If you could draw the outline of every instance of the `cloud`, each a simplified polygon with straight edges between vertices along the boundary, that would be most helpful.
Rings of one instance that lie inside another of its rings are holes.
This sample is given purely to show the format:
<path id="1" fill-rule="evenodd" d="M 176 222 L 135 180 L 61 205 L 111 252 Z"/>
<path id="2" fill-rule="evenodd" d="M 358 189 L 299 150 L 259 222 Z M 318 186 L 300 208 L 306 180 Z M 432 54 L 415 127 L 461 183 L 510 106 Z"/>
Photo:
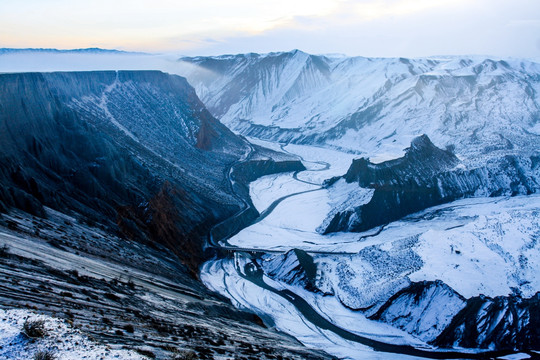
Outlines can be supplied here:
<path id="1" fill-rule="evenodd" d="M 298 48 L 317 53 L 337 52 L 355 55 L 382 56 L 420 56 L 436 54 L 486 54 L 518 56 L 540 56 L 537 45 L 540 16 L 540 2 L 535 0 L 388 0 L 231 0 L 226 2 L 215 0 L 200 0 L 190 3 L 173 0 L 96 0 L 91 3 L 62 0 L 0 0 L 0 46 L 19 47 L 51 47 L 68 48 L 94 46 L 149 51 L 175 50 L 186 54 L 212 54 L 255 51 L 262 52 Z"/>

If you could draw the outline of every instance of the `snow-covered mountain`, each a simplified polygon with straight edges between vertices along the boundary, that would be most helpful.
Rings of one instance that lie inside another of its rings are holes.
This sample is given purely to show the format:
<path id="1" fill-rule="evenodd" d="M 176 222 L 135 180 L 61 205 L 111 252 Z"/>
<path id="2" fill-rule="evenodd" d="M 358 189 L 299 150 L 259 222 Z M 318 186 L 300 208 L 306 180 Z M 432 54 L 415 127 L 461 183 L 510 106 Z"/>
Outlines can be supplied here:
<path id="1" fill-rule="evenodd" d="M 332 57 L 311 55 L 297 50 L 283 53 L 228 55 L 213 57 L 187 57 L 179 60 L 199 66 L 189 68 L 185 75 L 214 116 L 233 129 L 243 134 L 264 139 L 331 146 L 380 158 L 398 157 L 414 137 L 426 133 L 438 146 L 455 148 L 456 155 L 473 160 L 487 153 L 517 153 L 530 150 L 540 141 L 540 64 L 532 61 L 509 59 L 505 60 L 475 57 L 451 57 L 416 59 L 396 58 Z"/>

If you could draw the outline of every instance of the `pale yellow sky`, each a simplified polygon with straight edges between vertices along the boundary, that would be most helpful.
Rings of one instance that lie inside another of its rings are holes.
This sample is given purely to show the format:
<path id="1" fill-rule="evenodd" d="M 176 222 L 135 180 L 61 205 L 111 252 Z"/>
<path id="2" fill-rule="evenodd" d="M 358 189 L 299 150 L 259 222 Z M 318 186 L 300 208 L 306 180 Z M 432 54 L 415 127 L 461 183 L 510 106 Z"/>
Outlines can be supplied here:
<path id="1" fill-rule="evenodd" d="M 353 55 L 380 56 L 418 56 L 452 54 L 485 54 L 505 56 L 540 57 L 540 0 L 396 0 L 231 0 L 227 1 L 209 0 L 174 1 L 170 0 L 0 0 L 0 47 L 84 48 L 95 47 L 142 51 L 172 51 L 184 54 L 207 54 L 278 51 L 297 48 L 314 53 L 338 52 Z"/>

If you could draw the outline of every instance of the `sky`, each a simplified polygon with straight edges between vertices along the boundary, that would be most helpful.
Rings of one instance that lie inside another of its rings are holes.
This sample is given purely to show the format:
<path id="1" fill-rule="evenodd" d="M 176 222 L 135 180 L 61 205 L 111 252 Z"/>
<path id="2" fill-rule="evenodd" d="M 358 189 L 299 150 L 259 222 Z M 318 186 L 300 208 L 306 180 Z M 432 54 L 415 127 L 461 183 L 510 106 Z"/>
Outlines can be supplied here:
<path id="1" fill-rule="evenodd" d="M 212 55 L 236 53 L 283 51 L 298 49 L 315 54 L 337 53 L 356 56 L 390 57 L 394 56 L 415 57 L 446 55 L 490 55 L 506 57 L 540 57 L 540 0 L 267 0 L 90 0 L 0 0 L 0 47 L 27 48 L 51 48 L 66 49 L 95 47 L 133 51 L 172 53 L 180 55 Z"/>

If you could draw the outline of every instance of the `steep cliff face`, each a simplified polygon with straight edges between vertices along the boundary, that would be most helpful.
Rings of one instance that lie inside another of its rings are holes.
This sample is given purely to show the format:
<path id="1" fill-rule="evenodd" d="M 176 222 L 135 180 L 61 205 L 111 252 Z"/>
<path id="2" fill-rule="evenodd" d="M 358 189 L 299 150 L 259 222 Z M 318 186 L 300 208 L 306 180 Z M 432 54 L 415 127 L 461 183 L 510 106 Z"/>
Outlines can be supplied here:
<path id="1" fill-rule="evenodd" d="M 540 340 L 540 292 L 526 300 L 519 296 L 503 296 L 492 298 L 482 296 L 469 299 L 463 309 L 455 316 L 450 324 L 445 329 L 433 342 L 436 346 L 448 347 L 452 346 L 509 349 L 536 349 Z"/>
<path id="2" fill-rule="evenodd" d="M 317 272 L 317 268 L 312 257 L 304 251 L 299 249 L 293 249 L 282 255 L 274 256 L 270 255 L 260 261 L 262 268 L 267 276 L 277 281 L 280 281 L 290 285 L 299 286 L 311 291 L 318 291 L 315 285 L 315 281 Z"/>
<path id="3" fill-rule="evenodd" d="M 200 254 L 203 237 L 212 223 L 237 211 L 244 204 L 228 189 L 225 175 L 227 167 L 250 150 L 245 141 L 236 136 L 209 114 L 185 79 L 153 71 L 2 74 L 0 78 L 0 208 L 16 207 L 37 215 L 44 215 L 43 206 L 75 214 L 91 221 L 101 223 L 135 240 L 156 242 L 166 245 L 195 269 Z"/>
<path id="4" fill-rule="evenodd" d="M 432 206 L 449 202 L 460 198 L 476 196 L 494 196 L 536 193 L 540 188 L 538 163 L 535 157 L 506 156 L 500 159 L 492 159 L 482 167 L 465 169 L 456 156 L 449 151 L 437 148 L 426 135 L 414 139 L 403 158 L 375 164 L 364 158 L 355 160 L 343 178 L 349 183 L 356 183 L 363 188 L 375 189 L 369 202 L 363 202 L 354 208 L 331 214 L 332 218 L 325 221 L 326 227 L 320 230 L 324 233 L 343 231 L 363 231 L 401 218 L 405 216 Z M 329 184 L 338 180 L 334 178 Z"/>
<path id="5" fill-rule="evenodd" d="M 432 341 L 448 327 L 452 320 L 465 306 L 466 300 L 447 285 L 440 281 L 430 282 L 425 281 L 420 283 L 413 283 L 395 294 L 377 311 L 379 312 L 369 317 L 372 319 L 385 322 L 404 330 L 414 335 L 427 342 Z"/>
<path id="6" fill-rule="evenodd" d="M 539 314 L 539 293 L 530 298 L 523 298 L 517 295 L 491 298 L 483 295 L 466 299 L 441 281 L 425 282 L 414 283 L 392 296 L 371 319 L 385 322 L 408 332 L 431 344 L 444 348 L 456 347 L 509 350 L 521 350 L 534 349 L 540 340 L 538 329 L 540 319 Z"/>

